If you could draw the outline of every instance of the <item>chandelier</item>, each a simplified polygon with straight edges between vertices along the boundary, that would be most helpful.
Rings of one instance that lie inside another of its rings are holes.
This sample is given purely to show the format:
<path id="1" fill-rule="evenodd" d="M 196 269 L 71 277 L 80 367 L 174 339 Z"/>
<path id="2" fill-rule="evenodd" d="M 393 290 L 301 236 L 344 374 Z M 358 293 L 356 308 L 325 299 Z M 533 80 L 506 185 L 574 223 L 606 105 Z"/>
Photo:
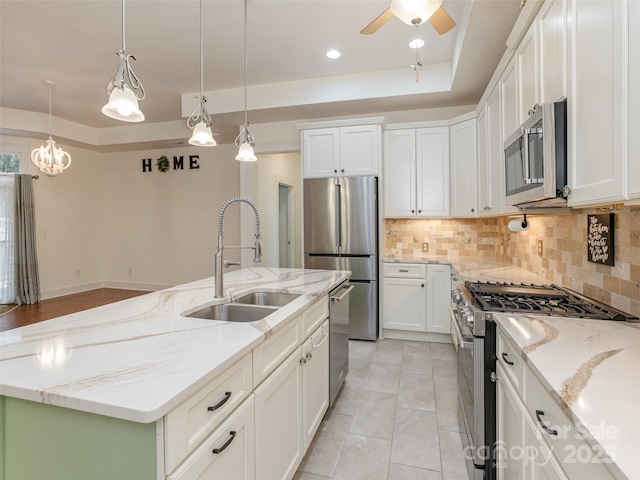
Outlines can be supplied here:
<path id="1" fill-rule="evenodd" d="M 54 177 L 69 167 L 71 163 L 71 158 L 69 154 L 56 145 L 51 133 L 52 131 L 52 88 L 55 87 L 55 83 L 47 79 L 44 83 L 49 87 L 49 137 L 45 144 L 35 149 L 31 152 L 31 159 L 34 165 L 43 173 L 50 177 Z"/>
<path id="2" fill-rule="evenodd" d="M 108 102 L 102 109 L 102 113 L 111 118 L 128 122 L 140 122 L 145 119 L 144 115 L 139 108 L 138 101 L 145 99 L 145 92 L 143 86 L 130 65 L 130 59 L 137 59 L 132 55 L 125 54 L 125 2 L 122 0 L 122 48 L 116 54 L 119 58 L 119 65 L 114 75 L 109 82 L 107 88 Z"/>

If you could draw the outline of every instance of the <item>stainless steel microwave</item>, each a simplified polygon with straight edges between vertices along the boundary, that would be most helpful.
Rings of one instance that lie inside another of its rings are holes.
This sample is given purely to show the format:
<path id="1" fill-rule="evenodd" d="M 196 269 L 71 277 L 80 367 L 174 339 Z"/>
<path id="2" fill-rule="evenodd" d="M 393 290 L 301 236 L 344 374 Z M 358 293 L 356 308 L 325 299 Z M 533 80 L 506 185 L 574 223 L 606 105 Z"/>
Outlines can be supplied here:
<path id="1" fill-rule="evenodd" d="M 505 168 L 506 204 L 523 208 L 535 206 L 565 206 L 569 190 L 567 184 L 567 124 L 566 101 L 538 106 L 522 126 L 504 142 Z"/>

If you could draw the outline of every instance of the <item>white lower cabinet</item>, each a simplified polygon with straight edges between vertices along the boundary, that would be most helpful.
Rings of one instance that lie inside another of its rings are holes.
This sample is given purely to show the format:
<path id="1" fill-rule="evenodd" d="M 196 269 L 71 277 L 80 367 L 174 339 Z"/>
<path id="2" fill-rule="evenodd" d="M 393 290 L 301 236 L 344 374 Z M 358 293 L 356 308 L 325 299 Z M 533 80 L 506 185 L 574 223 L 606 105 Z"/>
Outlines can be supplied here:
<path id="1" fill-rule="evenodd" d="M 427 269 L 427 299 L 428 297 L 426 331 L 433 333 L 450 334 L 450 327 L 451 323 L 449 311 L 451 304 L 451 267 L 447 265 L 428 264 Z"/>
<path id="2" fill-rule="evenodd" d="M 514 362 L 516 350 L 499 330 L 498 335 L 498 362 L 496 367 L 497 381 L 496 395 L 497 399 L 497 422 L 496 435 L 497 475 L 498 479 L 511 480 L 524 479 L 528 480 L 549 479 L 591 480 L 609 480 L 615 478 L 598 454 L 597 449 L 586 442 L 584 430 L 580 430 L 564 412 L 550 393 L 533 372 L 524 362 Z M 519 387 L 515 387 L 512 382 L 518 375 L 507 371 L 510 366 L 522 370 L 523 384 Z M 507 353 L 507 357 L 501 361 L 501 353 Z"/>
<path id="3" fill-rule="evenodd" d="M 308 448 L 328 408 L 329 402 L 329 322 L 325 321 L 323 325 L 315 331 L 302 347 L 302 355 L 304 359 L 302 363 L 302 392 L 303 442 L 304 451 Z"/>
<path id="4" fill-rule="evenodd" d="M 254 425 L 254 398 L 251 394 L 248 399 L 229 416 L 187 459 L 177 470 L 167 477 L 168 480 L 231 479 L 250 480 L 255 478 L 254 452 L 255 448 Z"/>

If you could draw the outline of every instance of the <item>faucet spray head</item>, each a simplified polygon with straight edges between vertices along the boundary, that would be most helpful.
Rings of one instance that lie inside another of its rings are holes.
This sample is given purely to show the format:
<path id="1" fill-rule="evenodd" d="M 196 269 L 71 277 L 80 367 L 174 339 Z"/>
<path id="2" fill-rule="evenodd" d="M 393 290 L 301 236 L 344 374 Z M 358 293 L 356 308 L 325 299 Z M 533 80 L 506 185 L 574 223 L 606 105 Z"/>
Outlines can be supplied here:
<path id="1" fill-rule="evenodd" d="M 260 263 L 261 261 L 261 245 L 259 239 L 259 235 L 256 235 L 256 240 L 254 249 L 255 251 L 254 262 L 256 263 Z"/>

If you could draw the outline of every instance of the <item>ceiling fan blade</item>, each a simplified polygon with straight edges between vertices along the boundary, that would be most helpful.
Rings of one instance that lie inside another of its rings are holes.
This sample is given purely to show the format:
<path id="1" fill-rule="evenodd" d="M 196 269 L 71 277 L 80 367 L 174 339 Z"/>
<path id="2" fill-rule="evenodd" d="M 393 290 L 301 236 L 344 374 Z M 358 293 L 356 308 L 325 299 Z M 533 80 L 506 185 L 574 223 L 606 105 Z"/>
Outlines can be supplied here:
<path id="1" fill-rule="evenodd" d="M 366 35 L 373 34 L 389 20 L 395 15 L 393 13 L 390 7 L 376 18 L 359 33 Z"/>
<path id="2" fill-rule="evenodd" d="M 441 35 L 445 34 L 456 26 L 456 23 L 441 6 L 429 19 L 429 21 L 433 26 L 437 32 Z"/>

